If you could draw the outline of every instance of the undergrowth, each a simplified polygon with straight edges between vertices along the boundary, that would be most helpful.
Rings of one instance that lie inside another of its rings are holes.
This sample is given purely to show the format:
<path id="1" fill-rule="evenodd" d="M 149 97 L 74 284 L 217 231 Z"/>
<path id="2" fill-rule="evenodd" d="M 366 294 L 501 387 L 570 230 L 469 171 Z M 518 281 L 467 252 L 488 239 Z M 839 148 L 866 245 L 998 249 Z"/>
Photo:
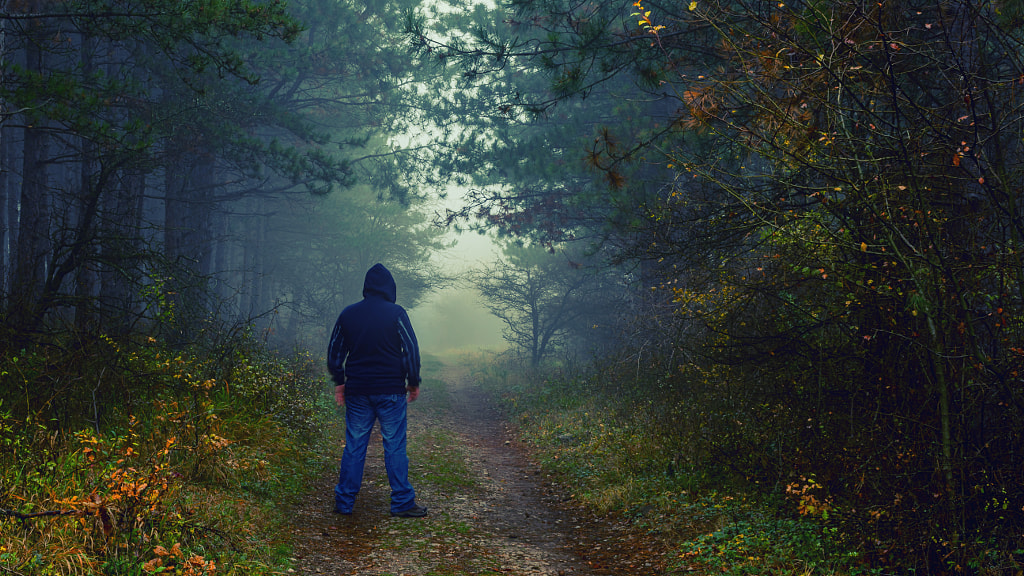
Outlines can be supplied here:
<path id="1" fill-rule="evenodd" d="M 812 478 L 787 486 L 765 485 L 760 479 L 738 476 L 727 462 L 715 461 L 701 447 L 702 440 L 689 432 L 702 428 L 685 423 L 685 418 L 703 417 L 710 420 L 723 415 L 695 414 L 683 406 L 686 401 L 655 382 L 610 381 L 606 375 L 564 375 L 557 371 L 531 372 L 497 359 L 477 358 L 471 363 L 478 368 L 475 377 L 501 396 L 503 407 L 524 440 L 530 444 L 539 463 L 570 489 L 573 498 L 596 512 L 617 514 L 666 542 L 676 551 L 668 561 L 668 571 L 695 571 L 733 575 L 755 574 L 854 575 L 874 573 L 831 525 L 827 508 L 815 500 L 816 487 Z"/>
<path id="2" fill-rule="evenodd" d="M 72 352 L 54 347 L 0 354 L 0 538 L 0 572 L 24 575 L 75 574 L 268 574 L 288 567 L 288 547 L 275 536 L 284 519 L 285 506 L 322 467 L 318 443 L 337 437 L 319 364 L 305 354 L 284 358 L 268 353 L 251 341 L 236 341 L 229 353 L 172 349 L 153 339 L 137 342 L 104 341 Z"/>

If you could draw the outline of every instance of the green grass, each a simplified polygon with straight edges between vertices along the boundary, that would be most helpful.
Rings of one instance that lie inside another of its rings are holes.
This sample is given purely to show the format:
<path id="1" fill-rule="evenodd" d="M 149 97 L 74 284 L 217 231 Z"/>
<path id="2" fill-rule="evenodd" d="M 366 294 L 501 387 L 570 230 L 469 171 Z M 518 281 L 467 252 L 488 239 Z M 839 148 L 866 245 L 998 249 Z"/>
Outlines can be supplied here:
<path id="1" fill-rule="evenodd" d="M 479 489 L 479 485 L 467 463 L 469 455 L 454 434 L 438 422 L 451 410 L 451 399 L 444 381 L 428 378 L 422 384 L 423 391 L 418 399 L 410 408 L 410 412 L 418 412 L 412 417 L 427 429 L 411 433 L 408 442 L 408 451 L 412 465 L 412 473 L 416 475 L 418 481 L 429 483 L 443 492 L 464 492 Z M 439 362 L 431 371 L 436 372 L 440 367 Z"/>
<path id="2" fill-rule="evenodd" d="M 132 382 L 144 391 L 128 406 L 112 405 L 100 431 L 93 428 L 72 432 L 55 421 L 17 415 L 0 405 L 0 507 L 23 514 L 56 510 L 75 510 L 79 512 L 22 520 L 0 519 L 0 571 L 27 576 L 54 574 L 141 574 L 159 569 L 186 574 L 220 574 L 278 574 L 289 562 L 290 551 L 277 542 L 286 520 L 286 504 L 307 488 L 310 479 L 321 474 L 319 460 L 310 458 L 335 442 L 341 430 L 324 410 L 329 400 L 317 366 L 307 358 L 292 361 L 266 356 L 239 356 L 245 370 L 233 370 L 222 379 L 209 377 L 209 367 L 201 358 L 163 351 L 152 341 L 142 349 L 113 344 L 109 366 L 128 366 L 133 374 L 149 374 L 147 383 Z M 0 370 L 7 377 L 37 372 L 41 377 L 58 378 L 59 364 L 41 355 L 19 357 L 19 370 Z M 39 358 L 38 363 L 26 367 L 26 358 Z M 118 375 L 110 369 L 103 374 L 113 379 Z M 258 409 L 251 400 L 260 397 Z"/>
<path id="3" fill-rule="evenodd" d="M 792 503 L 747 479 L 732 476 L 720 462 L 703 461 L 686 434 L 688 427 L 673 403 L 683 400 L 660 394 L 657 386 L 634 385 L 619 389 L 612 383 L 516 370 L 494 362 L 476 373 L 488 386 L 504 395 L 503 407 L 544 468 L 571 489 L 573 498 L 598 513 L 614 512 L 632 520 L 635 526 L 667 541 L 677 551 L 668 558 L 668 571 L 700 571 L 737 576 L 750 574 L 851 575 L 871 573 L 858 565 L 858 553 L 842 549 L 842 538 L 818 518 L 796 517 Z"/>
<path id="4" fill-rule="evenodd" d="M 834 574 L 873 573 L 850 565 L 857 560 L 857 552 L 844 552 L 829 538 L 828 531 L 815 524 L 794 519 L 783 519 L 748 513 L 744 518 L 727 524 L 721 528 L 682 543 L 674 567 L 681 569 L 697 564 L 716 573 L 737 575 L 758 574 Z"/>
<path id="5" fill-rule="evenodd" d="M 414 472 L 420 481 L 428 483 L 444 491 L 466 492 L 480 487 L 467 464 L 464 449 L 457 443 L 454 435 L 447 431 L 435 429 L 428 435 L 418 435 L 410 438 L 408 449 Z"/>

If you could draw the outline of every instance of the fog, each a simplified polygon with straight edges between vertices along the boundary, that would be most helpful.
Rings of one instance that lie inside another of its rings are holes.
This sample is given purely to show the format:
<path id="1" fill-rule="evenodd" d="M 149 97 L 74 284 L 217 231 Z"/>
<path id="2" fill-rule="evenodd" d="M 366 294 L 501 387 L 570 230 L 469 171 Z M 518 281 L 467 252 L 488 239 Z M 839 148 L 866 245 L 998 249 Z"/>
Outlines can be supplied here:
<path id="1" fill-rule="evenodd" d="M 508 345 L 501 336 L 502 322 L 485 308 L 476 289 L 460 281 L 437 291 L 408 313 L 416 331 L 422 352 L 427 354 L 446 355 L 467 351 L 492 350 L 503 350 Z M 495 260 L 496 249 L 489 236 L 472 233 L 457 234 L 451 231 L 451 239 L 456 241 L 456 245 L 438 258 L 446 272 L 461 279 L 466 271 L 481 263 Z"/>

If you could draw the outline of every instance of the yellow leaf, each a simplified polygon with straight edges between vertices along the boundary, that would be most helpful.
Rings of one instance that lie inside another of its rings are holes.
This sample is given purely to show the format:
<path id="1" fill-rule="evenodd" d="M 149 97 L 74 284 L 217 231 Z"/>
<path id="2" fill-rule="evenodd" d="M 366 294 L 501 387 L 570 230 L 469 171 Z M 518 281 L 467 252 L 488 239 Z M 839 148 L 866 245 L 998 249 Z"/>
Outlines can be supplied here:
<path id="1" fill-rule="evenodd" d="M 693 11 L 695 10 L 697 6 L 697 2 L 696 1 L 692 1 L 689 5 L 688 9 L 691 11 Z"/>
<path id="2" fill-rule="evenodd" d="M 867 245 L 866 242 L 862 242 L 860 247 L 862 252 L 863 250 L 865 253 L 867 249 Z"/>

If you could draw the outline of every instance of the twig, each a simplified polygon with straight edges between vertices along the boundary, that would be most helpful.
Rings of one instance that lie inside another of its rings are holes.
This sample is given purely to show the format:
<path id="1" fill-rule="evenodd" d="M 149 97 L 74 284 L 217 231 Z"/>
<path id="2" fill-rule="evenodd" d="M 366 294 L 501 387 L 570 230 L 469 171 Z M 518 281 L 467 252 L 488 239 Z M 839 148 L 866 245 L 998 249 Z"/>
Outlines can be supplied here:
<path id="1" fill-rule="evenodd" d="M 13 574 L 17 576 L 25 576 L 24 574 L 15 570 L 0 565 L 0 569 L 4 572 L 9 574 Z"/>
<path id="2" fill-rule="evenodd" d="M 75 514 L 79 514 L 82 512 L 74 509 L 68 510 L 54 510 L 31 513 L 22 513 L 15 510 L 0 509 L 0 516 L 14 517 L 20 520 L 24 520 L 49 516 L 62 516 Z"/>

